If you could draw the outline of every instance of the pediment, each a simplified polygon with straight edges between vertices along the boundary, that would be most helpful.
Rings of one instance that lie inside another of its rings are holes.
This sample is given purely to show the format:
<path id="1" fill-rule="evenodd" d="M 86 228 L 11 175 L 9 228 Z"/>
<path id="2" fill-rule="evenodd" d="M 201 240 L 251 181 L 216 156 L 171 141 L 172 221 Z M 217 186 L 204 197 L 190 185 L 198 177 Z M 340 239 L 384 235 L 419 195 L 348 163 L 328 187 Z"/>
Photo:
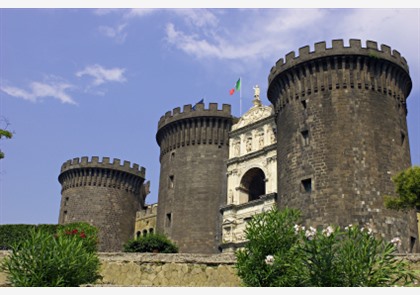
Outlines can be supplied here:
<path id="1" fill-rule="evenodd" d="M 259 106 L 254 106 L 247 112 L 241 117 L 237 124 L 236 124 L 232 126 L 232 130 L 235 130 L 241 128 L 259 121 L 263 119 L 268 117 L 273 114 L 273 108 L 269 106 L 265 106 L 261 105 Z"/>

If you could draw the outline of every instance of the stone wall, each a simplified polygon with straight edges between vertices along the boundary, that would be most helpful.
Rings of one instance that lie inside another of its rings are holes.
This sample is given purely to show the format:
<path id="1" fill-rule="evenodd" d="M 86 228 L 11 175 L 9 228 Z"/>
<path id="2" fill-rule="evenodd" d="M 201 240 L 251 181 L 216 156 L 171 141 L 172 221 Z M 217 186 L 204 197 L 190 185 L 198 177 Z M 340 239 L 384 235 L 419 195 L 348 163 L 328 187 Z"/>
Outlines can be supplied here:
<path id="1" fill-rule="evenodd" d="M 102 286 L 115 287 L 241 287 L 241 282 L 236 273 L 235 267 L 236 259 L 233 254 L 165 254 L 143 253 L 123 253 L 100 253 L 99 256 L 102 263 L 101 270 L 103 281 L 98 284 L 92 286 L 98 287 Z M 399 254 L 399 258 L 408 260 L 411 266 L 420 276 L 420 254 Z M 5 273 L 0 272 L 0 287 L 8 287 L 7 278 Z M 0 263 L 9 252 L 7 251 L 0 251 Z M 420 286 L 418 282 L 416 286 Z"/>
<path id="2" fill-rule="evenodd" d="M 240 287 L 240 280 L 234 268 L 235 263 L 235 259 L 234 255 L 224 254 L 166 254 L 140 253 L 100 253 L 99 255 L 102 263 L 101 272 L 103 279 L 100 286 L 110 286 L 155 287 L 159 286 L 164 287 Z M 7 286 L 7 279 L 5 274 L 0 271 L 0 286 Z M 7 256 L 8 251 L 0 251 L 0 262 L 6 254 Z"/>

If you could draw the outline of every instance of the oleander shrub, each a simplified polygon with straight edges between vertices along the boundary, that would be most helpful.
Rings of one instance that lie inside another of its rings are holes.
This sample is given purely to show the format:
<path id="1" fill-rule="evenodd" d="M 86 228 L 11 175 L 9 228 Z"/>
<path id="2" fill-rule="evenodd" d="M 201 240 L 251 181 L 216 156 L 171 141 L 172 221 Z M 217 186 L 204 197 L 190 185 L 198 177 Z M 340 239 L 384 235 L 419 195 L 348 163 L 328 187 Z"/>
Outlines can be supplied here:
<path id="1" fill-rule="evenodd" d="M 297 250 L 299 236 L 295 234 L 294 225 L 300 221 L 300 213 L 298 210 L 290 209 L 279 211 L 275 208 L 271 210 L 254 216 L 248 223 L 245 230 L 245 234 L 248 241 L 243 249 L 236 252 L 236 256 L 237 260 L 236 267 L 238 274 L 245 286 L 260 287 L 295 286 L 300 286 L 299 273 L 301 262 L 300 254 Z M 277 259 L 275 264 L 270 263 L 274 255 L 282 257 L 282 259 Z"/>
<path id="2" fill-rule="evenodd" d="M 41 230 L 49 232 L 53 234 L 56 232 L 59 225 L 55 224 L 41 224 L 37 225 L 31 224 L 7 224 L 3 225 L 0 225 L 0 250 L 7 250 L 11 249 L 12 245 L 13 245 L 28 238 L 31 229 Z"/>
<path id="3" fill-rule="evenodd" d="M 85 248 L 89 251 L 94 252 L 98 250 L 98 230 L 96 227 L 89 224 L 85 222 L 75 222 L 70 224 L 60 225 L 57 229 L 56 234 L 62 236 L 71 238 L 75 238 L 81 240 Z"/>
<path id="4" fill-rule="evenodd" d="M 8 281 L 12 286 L 19 287 L 76 287 L 85 284 L 90 284 L 94 283 L 102 277 L 99 275 L 100 263 L 97 253 L 84 240 L 90 237 L 86 233 L 86 237 L 80 235 L 61 233 L 52 234 L 49 232 L 41 230 L 31 229 L 28 238 L 12 246 L 10 255 L 5 257 L 0 266 L 0 270 L 6 273 Z"/>
<path id="5" fill-rule="evenodd" d="M 238 274 L 244 286 L 261 287 L 265 286 L 276 287 L 366 287 L 409 286 L 417 280 L 416 274 L 409 267 L 408 262 L 400 259 L 395 255 L 401 242 L 399 238 L 395 238 L 391 241 L 386 241 L 374 234 L 370 228 L 351 225 L 344 228 L 329 226 L 325 228 L 306 228 L 299 224 L 300 215 L 299 211 L 287 208 L 283 210 L 274 209 L 254 216 L 247 226 L 245 232 L 248 241 L 244 248 L 236 252 L 237 262 L 236 266 Z"/>
<path id="6" fill-rule="evenodd" d="M 178 253 L 178 249 L 177 245 L 170 240 L 167 236 L 163 234 L 156 233 L 154 234 L 150 234 L 133 239 L 124 244 L 124 252 L 143 252 L 174 253 Z"/>

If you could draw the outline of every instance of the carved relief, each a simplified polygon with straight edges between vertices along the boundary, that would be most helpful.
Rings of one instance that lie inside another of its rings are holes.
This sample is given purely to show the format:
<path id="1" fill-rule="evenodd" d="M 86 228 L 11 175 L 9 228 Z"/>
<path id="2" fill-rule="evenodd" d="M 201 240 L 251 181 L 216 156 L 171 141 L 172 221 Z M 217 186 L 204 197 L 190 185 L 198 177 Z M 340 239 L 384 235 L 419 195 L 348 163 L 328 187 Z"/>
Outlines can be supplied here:
<path id="1" fill-rule="evenodd" d="M 258 135 L 259 137 L 259 147 L 260 149 L 264 147 L 264 132 L 262 131 L 260 131 Z"/>
<path id="2" fill-rule="evenodd" d="M 231 229 L 230 225 L 229 227 L 224 227 L 223 240 L 224 243 L 227 243 L 232 241 Z"/>
<path id="3" fill-rule="evenodd" d="M 245 235 L 242 231 L 241 233 L 234 233 L 234 238 L 236 243 L 237 242 L 244 241 L 245 239 Z"/>
<path id="4" fill-rule="evenodd" d="M 247 137 L 246 142 L 246 150 L 247 152 L 251 152 L 252 150 L 252 137 Z"/>
<path id="5" fill-rule="evenodd" d="M 275 133 L 273 129 L 271 129 L 270 134 L 270 139 L 271 143 L 275 143 L 276 141 L 276 137 Z"/>
<path id="6" fill-rule="evenodd" d="M 235 140 L 234 147 L 234 156 L 239 156 L 240 154 L 240 140 Z"/>
<path id="7" fill-rule="evenodd" d="M 242 116 L 238 123 L 232 126 L 232 130 L 235 130 L 258 121 L 266 117 L 269 117 L 272 113 L 272 108 L 267 106 L 261 106 L 256 106 L 252 107 L 249 111 Z"/>

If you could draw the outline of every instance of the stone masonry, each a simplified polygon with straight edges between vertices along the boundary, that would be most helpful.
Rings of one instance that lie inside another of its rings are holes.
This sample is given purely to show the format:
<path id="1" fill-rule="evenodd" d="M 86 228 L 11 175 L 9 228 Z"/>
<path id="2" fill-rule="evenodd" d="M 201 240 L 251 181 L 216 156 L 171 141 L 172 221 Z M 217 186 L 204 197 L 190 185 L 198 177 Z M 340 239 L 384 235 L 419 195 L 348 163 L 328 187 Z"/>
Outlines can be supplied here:
<path id="1" fill-rule="evenodd" d="M 123 244 L 133 237 L 136 213 L 144 204 L 141 188 L 145 178 L 145 169 L 137 164 L 130 166 L 130 162 L 124 161 L 123 166 L 117 158 L 111 163 L 109 158 L 105 157 L 100 162 L 98 157 L 92 157 L 90 162 L 87 156 L 67 161 L 62 165 L 59 180 L 62 186 L 62 196 L 59 219 L 59 224 L 63 224 L 82 221 L 90 223 L 98 228 L 99 250 L 109 252 L 122 251 Z"/>
<path id="2" fill-rule="evenodd" d="M 277 127 L 278 195 L 279 207 L 293 207 L 302 210 L 305 224 L 316 227 L 332 224 L 344 226 L 351 224 L 369 225 L 375 232 L 388 240 L 398 236 L 403 240 L 403 251 L 418 251 L 418 232 L 415 212 L 405 213 L 384 209 L 384 195 L 394 195 L 394 187 L 391 176 L 411 166 L 406 117 L 407 113 L 406 100 L 411 90 L 412 85 L 406 60 L 396 51 L 385 45 L 378 49 L 376 42 L 368 41 L 363 48 L 360 40 L 350 40 L 350 45 L 345 48 L 343 40 L 332 40 L 332 48 L 326 48 L 326 42 L 316 43 L 313 52 L 306 46 L 299 49 L 299 57 L 293 52 L 286 55 L 286 60 L 280 59 L 272 69 L 268 79 L 269 85 L 267 93 L 268 98 L 275 107 Z"/>
<path id="3" fill-rule="evenodd" d="M 180 107 L 168 112 L 159 120 L 156 140 L 160 147 L 160 164 L 159 203 L 157 213 L 157 231 L 165 233 L 178 245 L 180 252 L 193 253 L 220 253 L 218 247 L 221 242 L 221 217 L 219 210 L 221 204 L 226 204 L 226 162 L 228 158 L 229 146 L 228 132 L 230 131 L 233 121 L 230 105 L 223 105 L 222 109 L 218 109 L 216 104 L 210 103 L 208 109 L 204 109 L 204 104 L 197 104 L 193 109 L 191 105 L 185 105 L 182 113 Z"/>

